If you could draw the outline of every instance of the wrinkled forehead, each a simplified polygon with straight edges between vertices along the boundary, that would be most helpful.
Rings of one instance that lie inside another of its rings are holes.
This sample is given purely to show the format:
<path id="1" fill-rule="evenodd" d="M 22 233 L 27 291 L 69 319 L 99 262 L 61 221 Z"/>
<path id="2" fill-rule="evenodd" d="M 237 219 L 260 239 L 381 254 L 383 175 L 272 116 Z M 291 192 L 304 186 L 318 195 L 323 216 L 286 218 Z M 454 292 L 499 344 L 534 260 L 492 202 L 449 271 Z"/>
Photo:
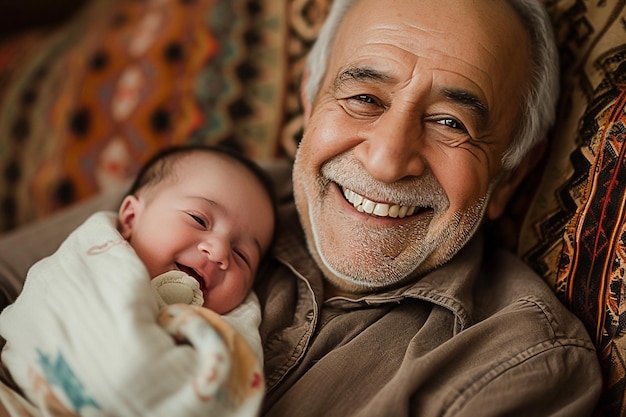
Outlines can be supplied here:
<path id="1" fill-rule="evenodd" d="M 387 28 L 391 31 L 398 30 L 398 34 L 406 33 L 410 35 L 415 31 L 419 31 L 443 38 L 449 38 L 463 45 L 482 44 L 488 49 L 497 48 L 512 41 L 509 46 L 513 46 L 528 36 L 519 15 L 507 1 L 500 0 L 385 0 L 384 5 L 377 0 L 358 0 L 349 10 L 339 31 L 345 32 L 358 39 L 371 28 Z M 464 49 L 456 48 L 453 52 L 464 54 Z"/>
<path id="2" fill-rule="evenodd" d="M 331 56 L 340 57 L 344 61 L 363 60 L 370 56 L 374 59 L 385 49 L 394 48 L 393 53 L 400 64 L 413 59 L 431 60 L 433 66 L 443 70 L 455 71 L 479 84 L 492 89 L 501 84 L 500 80 L 495 78 L 507 79 L 511 70 L 521 67 L 528 67 L 530 60 L 528 35 L 518 15 L 507 2 L 500 0 L 480 0 L 470 1 L 448 0 L 386 0 L 383 8 L 378 0 L 358 0 L 349 11 L 339 29 Z M 388 62 L 391 69 L 396 63 Z"/>

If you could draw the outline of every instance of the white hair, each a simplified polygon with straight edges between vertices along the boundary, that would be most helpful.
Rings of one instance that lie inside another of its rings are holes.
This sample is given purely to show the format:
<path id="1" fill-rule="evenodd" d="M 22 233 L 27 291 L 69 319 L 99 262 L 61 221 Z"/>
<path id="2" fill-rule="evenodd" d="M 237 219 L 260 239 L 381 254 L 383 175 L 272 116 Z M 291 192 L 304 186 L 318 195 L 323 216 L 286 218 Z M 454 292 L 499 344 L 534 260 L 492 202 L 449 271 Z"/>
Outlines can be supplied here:
<path id="1" fill-rule="evenodd" d="M 530 81 L 525 92 L 522 108 L 523 114 L 520 123 L 514 131 L 514 135 L 510 145 L 502 157 L 502 166 L 509 171 L 518 165 L 527 152 L 547 135 L 549 129 L 554 123 L 559 90 L 559 74 L 558 53 L 549 16 L 539 0 L 506 0 L 519 16 L 530 38 L 530 48 L 532 52 L 532 63 Z M 331 49 L 343 19 L 350 8 L 357 0 L 334 0 L 330 11 L 308 56 L 306 67 L 308 78 L 305 88 L 307 99 L 312 105 L 318 93 L 327 69 Z"/>

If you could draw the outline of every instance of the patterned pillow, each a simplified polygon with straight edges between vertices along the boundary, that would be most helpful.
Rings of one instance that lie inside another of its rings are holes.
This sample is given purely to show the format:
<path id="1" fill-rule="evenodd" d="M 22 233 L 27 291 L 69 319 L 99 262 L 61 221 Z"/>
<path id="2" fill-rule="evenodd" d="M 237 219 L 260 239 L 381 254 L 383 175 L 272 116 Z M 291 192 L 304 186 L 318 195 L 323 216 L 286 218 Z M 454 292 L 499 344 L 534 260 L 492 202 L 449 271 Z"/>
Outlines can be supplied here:
<path id="1" fill-rule="evenodd" d="M 626 415 L 626 337 L 626 293 L 625 288 L 626 248 L 626 142 L 626 4 L 622 1 L 556 1 L 546 0 L 546 4 L 554 22 L 561 55 L 562 82 L 559 112 L 542 176 L 535 179 L 539 186 L 527 212 L 520 234 L 518 252 L 554 289 L 559 298 L 582 319 L 597 347 L 605 377 L 605 390 L 597 415 Z"/>

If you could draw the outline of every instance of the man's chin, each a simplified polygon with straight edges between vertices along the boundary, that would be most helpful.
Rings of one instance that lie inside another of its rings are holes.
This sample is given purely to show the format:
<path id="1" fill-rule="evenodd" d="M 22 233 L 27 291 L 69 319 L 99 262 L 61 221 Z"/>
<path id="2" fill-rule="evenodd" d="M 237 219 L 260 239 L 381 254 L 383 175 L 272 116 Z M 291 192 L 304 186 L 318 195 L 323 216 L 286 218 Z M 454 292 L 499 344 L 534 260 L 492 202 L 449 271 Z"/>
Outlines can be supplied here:
<path id="1" fill-rule="evenodd" d="M 323 216 L 311 217 L 308 211 L 304 223 L 307 243 L 309 251 L 328 282 L 341 291 L 353 293 L 365 293 L 400 285 L 415 279 L 417 275 L 416 269 L 421 267 L 428 254 L 424 245 L 415 243 L 425 241 L 424 236 L 415 229 L 410 232 L 399 230 L 392 231 L 383 227 L 372 228 L 371 224 L 366 228 L 362 223 L 348 227 L 340 223 L 332 225 L 333 221 L 319 222 L 320 218 L 329 218 Z"/>
<path id="2" fill-rule="evenodd" d="M 368 251 L 362 247 L 356 248 L 346 243 L 347 247 L 342 249 L 338 247 L 326 247 L 312 239 L 308 239 L 309 249 L 315 261 L 322 272 L 327 282 L 340 291 L 357 294 L 362 294 L 403 285 L 418 278 L 421 270 L 428 267 L 423 261 L 423 256 L 411 257 L 411 261 L 391 261 L 383 256 L 377 251 Z"/>

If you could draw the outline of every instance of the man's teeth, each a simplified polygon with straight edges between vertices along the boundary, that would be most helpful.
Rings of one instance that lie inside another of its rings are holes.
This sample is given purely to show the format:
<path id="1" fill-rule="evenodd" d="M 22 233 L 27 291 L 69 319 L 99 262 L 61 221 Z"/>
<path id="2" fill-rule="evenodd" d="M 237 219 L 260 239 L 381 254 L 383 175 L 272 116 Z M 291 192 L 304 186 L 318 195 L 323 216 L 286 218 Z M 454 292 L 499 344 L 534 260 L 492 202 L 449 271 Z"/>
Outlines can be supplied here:
<path id="1" fill-rule="evenodd" d="M 403 206 L 399 205 L 374 202 L 348 189 L 343 189 L 344 196 L 358 211 L 377 216 L 382 217 L 403 218 L 407 216 L 410 216 L 415 213 L 416 207 L 414 206 Z"/>

